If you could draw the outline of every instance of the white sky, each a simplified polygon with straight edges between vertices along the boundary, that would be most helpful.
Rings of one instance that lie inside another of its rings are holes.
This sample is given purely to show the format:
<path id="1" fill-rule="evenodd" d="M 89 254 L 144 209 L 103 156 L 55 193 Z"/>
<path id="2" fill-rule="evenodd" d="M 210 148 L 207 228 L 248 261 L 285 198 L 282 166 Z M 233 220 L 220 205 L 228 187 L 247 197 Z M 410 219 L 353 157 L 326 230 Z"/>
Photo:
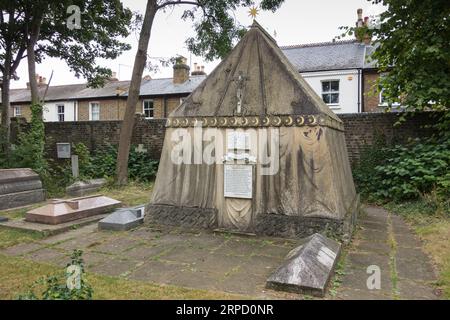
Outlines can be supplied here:
<path id="1" fill-rule="evenodd" d="M 256 20 L 273 36 L 276 30 L 276 39 L 279 46 L 307 43 L 329 41 L 341 33 L 338 26 L 353 26 L 357 18 L 356 12 L 357 8 L 363 8 L 363 16 L 378 14 L 383 10 L 381 6 L 374 7 L 368 0 L 286 0 L 279 10 L 274 13 L 261 11 Z M 158 12 L 153 25 L 149 47 L 149 56 L 154 57 L 160 57 L 169 58 L 181 54 L 189 59 L 191 55 L 185 46 L 185 40 L 194 33 L 192 23 L 181 20 L 181 14 L 186 6 L 178 6 L 172 11 Z M 64 62 L 54 58 L 45 60 L 40 64 L 36 66 L 37 73 L 49 79 L 52 69 L 54 73 L 51 85 L 57 85 L 86 82 L 85 80 L 76 78 Z M 119 75 L 120 80 L 131 80 L 131 73 L 139 35 L 133 33 L 125 40 L 132 45 L 132 49 L 124 53 L 115 61 L 101 60 L 98 64 L 109 67 Z M 18 88 L 25 87 L 28 80 L 28 76 L 26 59 L 23 59 L 17 71 L 20 80 L 12 82 L 12 88 Z M 146 0 L 122 0 L 123 4 L 133 11 L 145 12 Z M 243 25 L 250 25 L 252 21 L 248 14 L 248 8 L 244 8 L 235 12 L 236 19 Z M 144 75 L 149 73 L 153 78 L 172 77 L 172 67 L 161 68 L 156 72 L 144 71 Z M 191 63 L 195 62 L 205 65 L 205 71 L 209 74 L 219 61 L 205 63 L 201 57 L 192 56 Z"/>

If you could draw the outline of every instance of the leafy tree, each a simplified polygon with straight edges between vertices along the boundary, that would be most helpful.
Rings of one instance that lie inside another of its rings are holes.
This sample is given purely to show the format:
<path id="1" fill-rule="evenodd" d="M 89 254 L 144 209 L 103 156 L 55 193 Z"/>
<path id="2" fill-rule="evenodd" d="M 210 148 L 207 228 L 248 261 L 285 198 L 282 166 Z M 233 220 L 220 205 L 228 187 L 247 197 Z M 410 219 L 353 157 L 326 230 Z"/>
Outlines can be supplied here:
<path id="1" fill-rule="evenodd" d="M 97 65 L 96 58 L 115 59 L 124 51 L 130 49 L 129 45 L 120 41 L 120 37 L 126 37 L 129 33 L 129 26 L 132 15 L 131 11 L 124 8 L 119 0 L 63 0 L 59 1 L 43 0 L 0 0 L 0 70 L 2 74 L 2 128 L 6 143 L 3 147 L 5 153 L 9 152 L 10 103 L 9 99 L 11 78 L 16 77 L 15 73 L 22 59 L 28 58 L 29 74 L 33 104 L 39 102 L 34 66 L 46 57 L 55 57 L 63 59 L 77 76 L 82 76 L 86 78 L 91 86 L 100 86 L 111 74 L 111 70 Z M 73 11 L 68 10 L 71 5 L 80 9 L 81 16 L 79 28 L 68 28 L 68 21 Z"/>
<path id="2" fill-rule="evenodd" d="M 372 56 L 377 62 L 380 72 L 386 72 L 379 80 L 377 84 L 379 89 L 383 88 L 383 94 L 389 104 L 400 103 L 409 111 L 435 110 L 443 111 L 439 123 L 439 128 L 443 134 L 448 134 L 450 126 L 450 115 L 449 111 L 450 99 L 450 2 L 446 0 L 367 0 L 374 4 L 382 4 L 387 7 L 373 27 L 365 28 L 365 32 L 374 39 L 375 51 Z M 360 30 L 356 27 L 344 27 L 345 32 L 342 36 L 357 34 Z"/>
<path id="3" fill-rule="evenodd" d="M 252 0 L 218 0 L 214 1 L 202 0 L 185 1 L 181 0 L 148 0 L 141 29 L 138 48 L 135 59 L 124 119 L 122 123 L 117 160 L 117 184 L 122 185 L 127 184 L 128 174 L 128 161 L 133 127 L 134 123 L 135 107 L 138 100 L 141 81 L 144 68 L 146 64 L 148 45 L 155 15 L 159 12 L 164 12 L 178 5 L 187 6 L 181 18 L 193 22 L 196 35 L 186 40 L 189 49 L 196 54 L 203 55 L 208 61 L 217 58 L 223 58 L 231 49 L 235 41 L 245 33 L 245 28 L 236 22 L 232 12 L 240 7 L 249 7 L 255 4 Z M 262 0 L 261 9 L 275 11 L 280 7 L 284 0 Z"/>

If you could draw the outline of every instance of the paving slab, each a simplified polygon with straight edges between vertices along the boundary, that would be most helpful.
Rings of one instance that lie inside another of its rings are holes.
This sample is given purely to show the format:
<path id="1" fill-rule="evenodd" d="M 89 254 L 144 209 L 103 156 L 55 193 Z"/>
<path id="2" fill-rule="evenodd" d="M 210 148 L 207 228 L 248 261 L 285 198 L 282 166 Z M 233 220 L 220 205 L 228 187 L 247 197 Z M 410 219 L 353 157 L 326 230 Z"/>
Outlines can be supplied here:
<path id="1" fill-rule="evenodd" d="M 184 266 L 177 264 L 170 263 L 159 261 L 148 261 L 143 264 L 131 272 L 127 277 L 129 279 L 155 283 L 162 284 L 168 284 L 170 279 L 174 277 L 183 270 Z"/>
<path id="2" fill-rule="evenodd" d="M 33 242 L 29 243 L 24 243 L 15 245 L 2 250 L 0 252 L 7 255 L 15 256 L 19 256 L 30 252 L 35 251 L 43 247 L 44 246 L 42 243 L 38 242 Z"/>
<path id="3" fill-rule="evenodd" d="M 396 260 L 396 269 L 399 277 L 417 281 L 419 280 L 424 281 L 431 281 L 436 280 L 436 275 L 433 267 L 428 261 L 418 260 L 412 260 L 414 261 L 406 260 Z"/>
<path id="4" fill-rule="evenodd" d="M 35 261 L 40 262 L 48 263 L 60 266 L 66 266 L 70 261 L 70 256 L 67 254 L 57 250 L 49 248 L 43 248 L 36 251 L 34 251 L 25 255 L 24 258 L 26 259 Z"/>
<path id="5" fill-rule="evenodd" d="M 340 288 L 338 296 L 333 299 L 340 300 L 391 300 L 393 299 L 391 295 L 389 294 L 384 293 L 377 290 L 360 290 L 349 288 L 344 287 Z"/>
<path id="6" fill-rule="evenodd" d="M 398 288 L 400 295 L 402 299 L 415 300 L 435 300 L 439 298 L 434 292 L 433 288 L 428 284 L 418 281 L 414 281 L 407 279 L 398 279 Z"/>
<path id="7" fill-rule="evenodd" d="M 102 263 L 91 267 L 86 269 L 89 271 L 105 275 L 114 276 L 120 276 L 125 277 L 132 273 L 135 269 L 139 267 L 142 263 L 134 260 L 124 260 L 116 258 L 111 258 L 106 260 Z"/>
<path id="8" fill-rule="evenodd" d="M 390 249 L 391 249 L 389 244 L 385 241 L 376 241 L 364 240 L 360 240 L 358 243 L 358 250 L 361 252 L 365 252 L 369 253 L 374 252 L 378 254 L 387 255 L 389 255 Z"/>

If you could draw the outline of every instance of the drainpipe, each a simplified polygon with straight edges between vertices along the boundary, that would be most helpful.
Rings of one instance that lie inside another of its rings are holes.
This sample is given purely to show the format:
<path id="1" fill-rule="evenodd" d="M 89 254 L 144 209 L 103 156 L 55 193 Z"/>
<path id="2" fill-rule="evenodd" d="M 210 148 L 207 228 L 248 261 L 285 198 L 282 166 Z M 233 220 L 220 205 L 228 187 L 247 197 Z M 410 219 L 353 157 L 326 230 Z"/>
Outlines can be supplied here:
<path id="1" fill-rule="evenodd" d="M 163 101 L 163 117 L 166 118 L 167 118 L 167 98 L 168 97 L 164 96 Z"/>
<path id="2" fill-rule="evenodd" d="M 362 111 L 362 99 L 361 95 L 362 91 L 362 70 L 360 69 L 358 69 L 358 113 L 361 113 Z"/>

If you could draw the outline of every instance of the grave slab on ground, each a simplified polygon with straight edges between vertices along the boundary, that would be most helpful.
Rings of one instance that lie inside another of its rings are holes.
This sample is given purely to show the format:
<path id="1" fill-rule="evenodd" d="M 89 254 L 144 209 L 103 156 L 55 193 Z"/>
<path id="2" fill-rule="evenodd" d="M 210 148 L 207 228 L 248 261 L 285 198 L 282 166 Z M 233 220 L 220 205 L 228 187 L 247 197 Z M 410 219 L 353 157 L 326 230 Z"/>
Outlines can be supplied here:
<path id="1" fill-rule="evenodd" d="M 91 179 L 93 180 L 83 181 L 77 181 L 71 185 L 66 188 L 66 193 L 70 196 L 80 197 L 92 193 L 96 192 L 106 184 L 106 179 Z"/>
<path id="2" fill-rule="evenodd" d="M 307 238 L 304 243 L 290 252 L 283 263 L 267 280 L 266 287 L 274 290 L 307 294 L 324 297 L 330 279 L 333 273 L 335 265 L 340 254 L 341 246 L 338 242 L 327 238 L 317 233 Z"/>
<path id="3" fill-rule="evenodd" d="M 26 168 L 20 168 L 16 169 L 0 169 L 0 210 L 19 207 L 44 201 L 45 199 L 44 191 L 42 187 L 42 183 L 38 175 L 30 169 Z"/>
<path id="4" fill-rule="evenodd" d="M 111 210 L 116 208 L 122 203 L 119 201 L 105 196 L 97 195 L 85 197 L 64 200 L 54 199 L 50 204 L 31 210 L 27 212 L 25 220 L 29 222 L 34 222 L 55 225 L 92 216 L 106 213 Z"/>
<path id="5" fill-rule="evenodd" d="M 102 230 L 111 230 L 120 231 L 129 230 L 134 228 L 143 223 L 144 217 L 145 205 L 132 208 L 122 208 L 117 210 L 103 219 L 98 222 L 98 228 Z"/>

